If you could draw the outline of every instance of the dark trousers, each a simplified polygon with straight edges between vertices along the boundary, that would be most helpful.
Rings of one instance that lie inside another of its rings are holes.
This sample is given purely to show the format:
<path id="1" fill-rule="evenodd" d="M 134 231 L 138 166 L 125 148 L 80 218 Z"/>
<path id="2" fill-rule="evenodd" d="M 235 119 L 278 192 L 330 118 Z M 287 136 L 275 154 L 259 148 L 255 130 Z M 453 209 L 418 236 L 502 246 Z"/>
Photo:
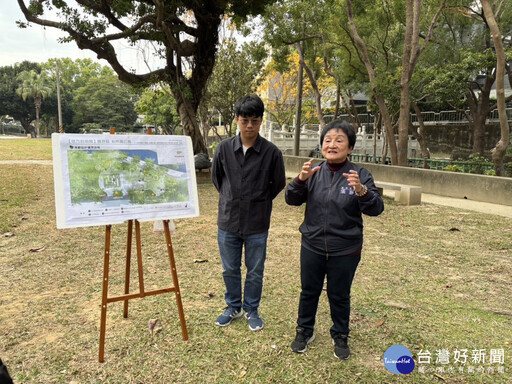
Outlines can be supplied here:
<path id="1" fill-rule="evenodd" d="M 310 335 L 314 332 L 315 319 L 320 295 L 322 291 L 325 276 L 327 276 L 327 295 L 329 300 L 331 316 L 333 323 L 330 332 L 332 337 L 338 334 L 348 334 L 350 331 L 349 327 L 350 311 L 350 293 L 352 283 L 361 255 L 349 256 L 331 256 L 327 258 L 325 255 L 318 254 L 301 246 L 301 290 L 297 323 L 298 327 L 304 328 L 304 335 Z"/>

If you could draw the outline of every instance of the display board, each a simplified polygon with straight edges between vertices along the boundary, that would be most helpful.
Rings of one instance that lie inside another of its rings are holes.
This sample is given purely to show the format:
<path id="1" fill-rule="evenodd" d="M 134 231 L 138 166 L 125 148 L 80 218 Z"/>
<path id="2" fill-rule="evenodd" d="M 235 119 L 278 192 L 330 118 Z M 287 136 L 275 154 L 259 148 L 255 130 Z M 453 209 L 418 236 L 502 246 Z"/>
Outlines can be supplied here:
<path id="1" fill-rule="evenodd" d="M 151 135 L 123 135 L 63 134 L 53 133 L 52 141 L 56 215 L 58 229 L 90 226 L 115 224 L 134 219 L 144 221 L 195 217 L 199 215 L 199 208 L 193 152 L 191 140 L 189 136 Z"/>

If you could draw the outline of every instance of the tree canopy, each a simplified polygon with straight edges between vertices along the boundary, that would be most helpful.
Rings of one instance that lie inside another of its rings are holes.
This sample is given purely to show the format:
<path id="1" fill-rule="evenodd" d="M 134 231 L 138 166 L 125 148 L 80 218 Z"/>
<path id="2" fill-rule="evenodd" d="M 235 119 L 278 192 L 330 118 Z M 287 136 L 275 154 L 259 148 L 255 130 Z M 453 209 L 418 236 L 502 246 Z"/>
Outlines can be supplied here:
<path id="1" fill-rule="evenodd" d="M 196 114 L 204 93 L 207 81 L 213 69 L 219 34 L 218 30 L 222 15 L 230 15 L 237 20 L 244 20 L 247 16 L 260 14 L 266 5 L 276 0 L 242 0 L 238 1 L 218 0 L 205 0 L 189 1 L 185 0 L 148 2 L 127 0 L 92 2 L 88 0 L 60 1 L 43 1 L 31 2 L 27 8 L 27 0 L 18 0 L 18 4 L 28 22 L 59 29 L 67 33 L 66 41 L 75 41 L 80 49 L 87 49 L 96 53 L 99 58 L 107 61 L 122 81 L 131 84 L 147 85 L 162 82 L 169 84 L 177 103 L 177 107 L 185 133 L 192 137 L 194 152 L 206 152 L 206 147 L 200 133 Z M 144 74 L 136 73 L 128 66 L 121 63 L 115 43 L 121 40 L 138 47 L 152 47 L 151 53 L 161 58 L 163 65 Z M 53 8 L 58 17 L 52 18 L 48 11 Z M 27 26 L 22 22 L 20 26 Z"/>
<path id="2" fill-rule="evenodd" d="M 133 128 L 137 115 L 135 111 L 134 99 L 135 95 L 132 88 L 128 85 L 121 82 L 112 75 L 99 78 L 91 78 L 86 85 L 77 90 L 73 102 L 76 113 L 74 117 L 74 126 L 84 129 L 84 124 L 93 124 L 95 128 L 109 131 L 110 127 L 114 127 L 120 131 L 125 131 Z"/>

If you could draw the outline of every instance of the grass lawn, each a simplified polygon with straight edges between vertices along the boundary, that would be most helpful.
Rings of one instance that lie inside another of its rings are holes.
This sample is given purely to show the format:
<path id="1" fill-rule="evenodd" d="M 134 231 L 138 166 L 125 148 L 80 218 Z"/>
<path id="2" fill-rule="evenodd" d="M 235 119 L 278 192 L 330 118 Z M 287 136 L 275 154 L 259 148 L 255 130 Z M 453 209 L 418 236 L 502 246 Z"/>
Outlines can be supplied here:
<path id="1" fill-rule="evenodd" d="M 124 320 L 122 302 L 108 305 L 104 363 L 98 363 L 100 312 L 103 267 L 104 227 L 57 230 L 55 222 L 52 167 L 41 165 L 0 165 L 0 292 L 0 355 L 16 383 L 354 383 L 512 383 L 512 221 L 506 218 L 433 205 L 403 206 L 386 199 L 385 213 L 375 218 L 365 218 L 365 243 L 362 260 L 353 284 L 350 346 L 353 354 L 348 361 L 335 360 L 329 333 L 331 324 L 327 299 L 322 295 L 317 316 L 316 339 L 305 354 L 293 354 L 289 346 L 293 339 L 300 287 L 298 257 L 300 241 L 298 227 L 302 221 L 303 207 L 288 207 L 282 193 L 276 198 L 269 240 L 263 297 L 260 311 L 266 327 L 260 332 L 250 332 L 245 319 L 237 319 L 227 328 L 215 327 L 214 322 L 224 306 L 221 268 L 216 241 L 217 194 L 212 184 L 199 185 L 200 218 L 177 220 L 173 242 L 189 337 L 189 341 L 183 342 L 174 293 L 130 300 L 129 318 Z M 153 234 L 151 223 L 142 223 L 142 250 L 146 291 L 167 286 L 171 283 L 163 234 Z M 126 226 L 113 226 L 109 295 L 119 295 L 123 291 Z M 417 368 L 409 375 L 394 375 L 385 369 L 382 359 L 386 349 L 395 344 L 405 345 L 414 355 Z M 152 336 L 148 329 L 148 319 L 160 318 L 163 330 Z M 455 350 L 467 350 L 467 362 L 463 364 L 454 360 Z M 133 259 L 131 287 L 134 292 L 139 284 Z M 431 355 L 430 363 L 419 364 L 419 359 L 427 350 Z M 472 361 L 476 349 L 485 355 L 485 361 Z M 435 361 L 447 353 L 449 364 Z M 503 365 L 497 360 L 499 350 L 504 352 Z"/>
<path id="2" fill-rule="evenodd" d="M 0 139 L 0 161 L 7 160 L 51 160 L 52 158 L 51 139 L 47 138 L 40 138 L 36 139 Z"/>

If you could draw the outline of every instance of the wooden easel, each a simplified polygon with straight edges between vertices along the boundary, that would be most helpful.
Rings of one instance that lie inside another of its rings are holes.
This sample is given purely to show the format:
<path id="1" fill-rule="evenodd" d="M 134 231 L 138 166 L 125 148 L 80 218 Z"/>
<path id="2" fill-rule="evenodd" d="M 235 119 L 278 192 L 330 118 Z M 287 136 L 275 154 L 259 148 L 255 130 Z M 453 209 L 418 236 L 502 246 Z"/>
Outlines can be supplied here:
<path id="1" fill-rule="evenodd" d="M 104 261 L 103 286 L 101 314 L 100 339 L 99 352 L 99 362 L 104 362 L 104 351 L 106 320 L 107 304 L 119 301 L 124 301 L 124 309 L 123 314 L 124 318 L 128 318 L 128 300 L 138 298 L 171 292 L 175 292 L 182 332 L 182 336 L 184 341 L 188 340 L 188 336 L 183 308 L 181 298 L 174 256 L 169 227 L 169 220 L 164 220 L 164 231 L 168 255 L 170 263 L 173 286 L 161 289 L 150 291 L 145 291 L 144 285 L 141 244 L 140 228 L 140 224 L 138 220 L 128 220 L 126 256 L 126 266 L 124 295 L 112 297 L 108 297 L 109 263 L 111 250 L 111 225 L 106 226 Z M 133 227 L 135 221 L 135 230 L 137 257 L 139 288 L 139 293 L 129 293 L 129 284 Z"/>
<path id="2" fill-rule="evenodd" d="M 111 225 L 106 226 L 104 261 L 102 301 L 100 331 L 99 362 L 104 362 L 104 351 L 106 320 L 107 304 L 113 302 L 120 301 L 124 301 L 124 307 L 123 314 L 124 318 L 128 318 L 128 300 L 138 298 L 171 292 L 175 292 L 178 310 L 182 331 L 182 336 L 184 341 L 188 340 L 188 336 L 183 308 L 181 298 L 172 244 L 169 227 L 169 220 L 163 220 L 166 245 L 170 263 L 173 286 L 157 290 L 149 291 L 145 291 L 144 287 L 140 227 L 140 222 L 137 220 L 128 220 L 126 256 L 126 262 L 125 285 L 124 295 L 112 297 L 108 297 L 108 287 L 109 269 L 111 242 Z M 129 284 L 133 227 L 135 221 L 135 230 L 137 254 L 138 275 L 139 283 L 139 293 L 129 293 Z M 110 127 L 110 134 L 115 134 L 115 127 Z M 152 134 L 152 130 L 149 128 L 147 134 Z"/>

